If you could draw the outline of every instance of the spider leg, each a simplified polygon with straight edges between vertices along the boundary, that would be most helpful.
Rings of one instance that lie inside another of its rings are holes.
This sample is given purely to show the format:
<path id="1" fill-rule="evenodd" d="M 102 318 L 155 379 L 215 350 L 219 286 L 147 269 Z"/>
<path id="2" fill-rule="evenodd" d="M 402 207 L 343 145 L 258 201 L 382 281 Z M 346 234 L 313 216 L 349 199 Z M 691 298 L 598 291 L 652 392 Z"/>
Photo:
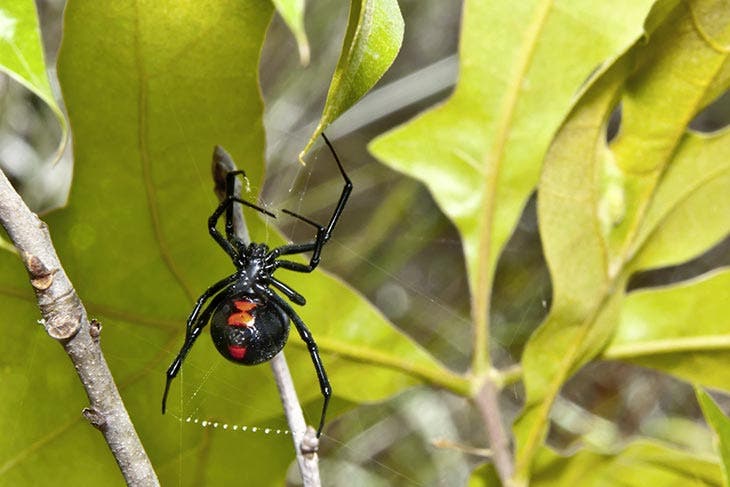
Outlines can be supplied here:
<path id="1" fill-rule="evenodd" d="M 283 294 L 293 302 L 301 306 L 305 305 L 306 301 L 304 297 L 296 291 L 286 284 L 272 277 L 270 279 L 270 284 L 280 291 Z"/>
<path id="2" fill-rule="evenodd" d="M 226 199 L 234 200 L 238 196 L 235 192 L 235 180 L 237 175 L 242 175 L 245 180 L 248 179 L 244 170 L 235 170 L 227 173 L 226 176 Z M 225 229 L 226 227 L 226 237 L 229 242 L 235 239 L 233 219 L 233 206 L 232 204 L 227 207 L 226 212 Z M 248 205 L 255 209 L 268 215 L 273 216 L 271 213 L 254 205 Z"/>
<path id="3" fill-rule="evenodd" d="M 171 383 L 178 373 L 186 356 L 192 347 L 195 341 L 209 320 L 211 314 L 222 300 L 226 298 L 228 293 L 224 292 L 217 295 L 210 302 L 201 312 L 204 303 L 211 297 L 236 280 L 236 275 L 234 274 L 218 282 L 205 291 L 196 302 L 196 304 L 186 323 L 186 335 L 184 343 L 176 357 L 168 369 L 165 389 L 163 394 L 162 403 L 162 414 L 164 414 L 166 409 L 166 401 Z"/>
<path id="4" fill-rule="evenodd" d="M 254 209 L 262 213 L 275 218 L 274 214 L 254 204 L 240 198 L 228 195 L 219 205 L 209 218 L 208 222 L 208 226 L 210 234 L 223 249 L 230 256 L 232 260 L 237 261 L 239 257 L 237 252 L 231 242 L 234 238 L 233 233 L 232 206 L 234 201 Z M 226 232 L 228 239 L 224 237 L 216 228 L 217 223 L 223 212 L 226 212 Z M 227 174 L 227 193 L 229 187 L 233 186 L 229 180 Z M 229 174 L 238 173 L 238 170 Z"/>
<path id="5" fill-rule="evenodd" d="M 308 243 L 285 245 L 272 250 L 266 258 L 272 260 L 283 255 L 288 255 L 311 251 L 313 252 L 308 265 L 296 266 L 278 265 L 281 267 L 298 272 L 311 272 L 316 268 L 319 263 L 321 250 L 330 237 L 332 232 L 342 213 L 353 187 L 351 181 L 344 170 L 343 166 L 332 145 L 323 132 L 322 136 L 334 157 L 345 183 L 338 202 L 327 226 L 325 227 L 307 218 L 285 209 L 282 211 L 311 225 L 317 228 L 317 234 L 314 241 Z"/>
<path id="6" fill-rule="evenodd" d="M 330 238 L 331 233 L 341 214 L 352 190 L 352 184 L 349 178 L 345 172 L 341 162 L 332 145 L 324 133 L 321 133 L 322 136 L 336 161 L 341 174 L 345 182 L 339 201 L 327 226 L 322 244 Z"/>
<path id="7" fill-rule="evenodd" d="M 186 336 L 190 334 L 193 324 L 196 320 L 204 303 L 214 295 L 232 283 L 236 281 L 237 274 L 233 274 L 217 282 L 208 288 L 197 300 L 193 309 L 186 322 Z"/>
<path id="8" fill-rule="evenodd" d="M 312 272 L 313 269 L 308 265 L 297 262 L 285 260 L 276 260 L 274 264 L 274 268 L 281 268 L 291 270 L 297 272 L 307 273 Z M 303 252 L 308 250 L 302 250 Z"/>
<path id="9" fill-rule="evenodd" d="M 271 292 L 268 296 L 273 301 L 291 318 L 301 338 L 307 346 L 318 378 L 322 395 L 324 399 L 320 422 L 317 431 L 317 438 L 321 435 L 325 420 L 327 410 L 332 391 L 327 375 L 321 360 L 315 340 L 307 327 L 291 306 L 275 293 Z"/>
<path id="10" fill-rule="evenodd" d="M 311 242 L 300 244 L 291 244 L 280 247 L 271 252 L 276 257 L 283 255 L 290 255 L 310 251 L 314 251 L 308 265 L 303 264 L 290 266 L 282 265 L 284 261 L 275 263 L 275 267 L 281 267 L 300 272 L 308 273 L 313 271 L 317 266 L 320 260 L 320 255 L 322 247 L 329 237 L 326 237 L 326 229 L 319 224 L 305 217 L 286 209 L 281 210 L 287 214 L 301 220 L 317 229 L 315 240 Z"/>

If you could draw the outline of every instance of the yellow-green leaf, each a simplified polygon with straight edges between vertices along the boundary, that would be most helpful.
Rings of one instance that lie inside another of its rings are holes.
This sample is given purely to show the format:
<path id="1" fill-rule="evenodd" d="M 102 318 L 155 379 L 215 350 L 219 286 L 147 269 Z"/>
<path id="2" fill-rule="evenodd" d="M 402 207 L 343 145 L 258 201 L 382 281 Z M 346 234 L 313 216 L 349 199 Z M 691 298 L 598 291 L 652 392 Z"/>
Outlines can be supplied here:
<path id="1" fill-rule="evenodd" d="M 530 480 L 530 485 L 534 487 L 561 487 L 569 485 L 592 486 L 611 486 L 616 485 L 642 487 L 654 485 L 683 487 L 687 485 L 718 486 L 722 485 L 722 475 L 715 459 L 710 456 L 698 455 L 672 448 L 662 444 L 646 441 L 637 441 L 616 452 L 604 452 L 585 449 L 570 455 L 562 455 L 544 447 L 538 453 L 535 461 L 534 474 Z M 501 485 L 495 474 L 492 464 L 485 464 L 473 472 L 468 487 L 497 487 Z"/>
<path id="2" fill-rule="evenodd" d="M 401 46 L 404 29 L 404 23 L 396 0 L 351 0 L 349 19 L 341 53 L 329 89 L 323 112 L 318 125 L 310 139 L 300 154 L 300 159 L 309 150 L 322 131 L 370 90 L 392 64 Z"/>
<path id="3" fill-rule="evenodd" d="M 714 431 L 716 436 L 716 446 L 721 458 L 722 462 L 723 485 L 727 486 L 730 481 L 730 420 L 719 407 L 707 392 L 698 387 L 696 391 L 697 398 L 706 419 Z"/>
<path id="4" fill-rule="evenodd" d="M 609 157 L 603 133 L 618 91 L 631 66 L 626 58 L 621 58 L 586 92 L 557 136 L 546 158 L 539 190 L 538 213 L 544 249 L 553 282 L 553 301 L 550 314 L 529 340 L 523 355 L 523 375 L 527 396 L 524 411 L 515 426 L 517 445 L 517 474 L 526 477 L 531 459 L 543 440 L 552 401 L 570 375 L 599 352 L 610 337 L 620 306 L 621 293 L 614 294 L 606 260 L 596 208 L 599 204 L 602 181 L 598 170 Z"/>
<path id="5" fill-rule="evenodd" d="M 603 354 L 605 358 L 624 360 L 663 371 L 689 381 L 707 386 L 730 390 L 730 373 L 725 365 L 730 347 L 730 269 L 723 269 L 690 281 L 670 286 L 637 291 L 629 294 L 622 309 L 620 323 L 610 344 Z"/>
<path id="6" fill-rule="evenodd" d="M 300 61 L 302 65 L 308 65 L 310 57 L 310 49 L 304 25 L 305 0 L 273 0 L 274 5 L 280 15 L 294 35 L 298 46 Z"/>
<path id="7" fill-rule="evenodd" d="M 0 69 L 34 93 L 46 103 L 55 114 L 62 129 L 62 136 L 59 146 L 59 152 L 64 147 L 67 135 L 67 128 L 65 118 L 54 98 L 47 75 L 35 3 L 31 0 L 11 0 L 3 2 L 0 6 Z"/>
<path id="8" fill-rule="evenodd" d="M 728 143 L 724 134 L 695 138 L 686 132 L 689 122 L 711 101 L 730 86 L 730 9 L 714 0 L 678 2 L 661 27 L 653 34 L 648 46 L 636 50 L 638 69 L 627 81 L 621 99 L 622 110 L 620 131 L 611 148 L 621 180 L 616 191 L 623 197 L 623 212 L 612 221 L 606 239 L 613 266 L 623 266 L 625 262 L 635 259 L 631 266 L 638 268 L 678 263 L 704 250 L 730 230 L 727 218 L 730 197 L 721 189 L 728 179 L 728 164 L 724 159 Z M 652 239 L 665 240 L 693 230 L 699 230 L 694 243 L 675 244 L 672 251 L 667 250 L 667 243 L 646 241 Z M 688 222 L 686 212 L 702 206 L 700 225 L 707 228 L 701 229 Z M 644 247 L 649 247 L 645 255 L 636 257 Z M 688 228 L 676 228 L 686 224 L 693 225 Z"/>
<path id="9" fill-rule="evenodd" d="M 722 481 L 720 469 L 715 458 L 696 455 L 663 445 L 646 441 L 636 442 L 614 454 L 582 450 L 571 456 L 561 456 L 546 448 L 542 448 L 535 462 L 535 473 L 531 481 L 532 486 L 553 486 L 578 485 L 584 486 L 613 485 L 644 487 L 651 485 L 662 486 L 680 486 L 693 485 L 720 486 Z"/>
<path id="10" fill-rule="evenodd" d="M 730 20 L 730 12 L 717 3 L 699 2 L 668 2 L 659 4 L 647 21 L 649 42 L 640 42 L 612 66 L 586 91 L 555 139 L 546 159 L 538 196 L 538 213 L 542 239 L 554 286 L 552 307 L 549 316 L 529 341 L 522 358 L 527 399 L 525 410 L 515 427 L 517 442 L 517 479 L 528 478 L 531 460 L 545 436 L 552 402 L 569 376 L 606 347 L 617 325 L 624 300 L 625 284 L 636 268 L 682 261 L 703 251 L 727 233 L 730 211 L 728 200 L 724 134 L 697 136 L 687 132 L 688 123 L 712 98 L 730 83 L 730 71 L 726 69 L 729 51 L 718 50 L 707 38 L 707 32 L 726 36 L 730 34 L 714 28 Z M 623 108 L 619 137 L 608 147 L 605 141 L 606 121 L 619 101 Z M 688 212 L 693 212 L 701 226 L 697 240 L 687 239 Z M 671 238 L 691 241 L 673 244 Z"/>
<path id="11" fill-rule="evenodd" d="M 682 139 L 649 205 L 640 233 L 636 236 L 634 267 L 638 270 L 679 264 L 700 254 L 730 233 L 730 144 L 730 130 L 726 129 L 720 132 L 709 134 L 687 133 Z"/>
<path id="12" fill-rule="evenodd" d="M 448 101 L 374 141 L 370 147 L 375 156 L 393 168 L 420 180 L 427 186 L 442 209 L 455 224 L 461 234 L 472 297 L 472 313 L 475 329 L 474 337 L 473 372 L 480 373 L 488 369 L 487 320 L 492 278 L 497 259 L 537 182 L 542 160 L 555 132 L 575 101 L 575 94 L 597 66 L 628 47 L 643 33 L 642 22 L 653 1 L 592 2 L 562 1 L 491 2 L 482 0 L 467 0 L 464 4 L 460 49 L 460 74 L 455 92 Z"/>

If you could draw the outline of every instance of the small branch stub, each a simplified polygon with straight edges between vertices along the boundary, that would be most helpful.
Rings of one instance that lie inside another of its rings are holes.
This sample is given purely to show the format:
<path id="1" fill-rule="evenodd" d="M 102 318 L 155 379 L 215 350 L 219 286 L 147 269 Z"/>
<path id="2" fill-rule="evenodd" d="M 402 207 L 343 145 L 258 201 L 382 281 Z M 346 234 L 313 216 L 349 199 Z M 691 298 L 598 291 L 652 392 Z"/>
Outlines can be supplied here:
<path id="1" fill-rule="evenodd" d="M 97 410 L 92 407 L 87 407 L 82 410 L 83 415 L 89 422 L 93 426 L 97 429 L 101 431 L 105 429 L 107 423 L 105 418 L 103 414 Z"/>
<path id="2" fill-rule="evenodd" d="M 89 333 L 93 341 L 98 344 L 100 340 L 100 335 L 102 327 L 101 323 L 95 319 L 91 319 L 89 326 Z"/>

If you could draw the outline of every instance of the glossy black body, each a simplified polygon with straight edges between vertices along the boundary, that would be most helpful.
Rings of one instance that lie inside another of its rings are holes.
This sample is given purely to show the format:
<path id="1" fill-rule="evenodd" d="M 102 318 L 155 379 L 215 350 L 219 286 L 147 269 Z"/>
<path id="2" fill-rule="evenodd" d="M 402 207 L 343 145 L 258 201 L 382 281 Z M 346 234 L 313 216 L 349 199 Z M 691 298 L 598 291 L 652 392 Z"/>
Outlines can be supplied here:
<path id="1" fill-rule="evenodd" d="M 258 302 L 253 297 L 244 295 L 233 297 L 222 302 L 215 310 L 210 321 L 212 339 L 219 353 L 232 362 L 245 365 L 256 365 L 269 360 L 282 350 L 287 341 L 290 325 L 290 321 L 288 317 L 281 309 L 271 302 Z M 232 318 L 242 314 L 247 314 L 251 316 L 250 324 L 242 325 L 231 325 Z M 249 303 L 254 307 L 245 311 L 241 311 L 239 303 Z"/>

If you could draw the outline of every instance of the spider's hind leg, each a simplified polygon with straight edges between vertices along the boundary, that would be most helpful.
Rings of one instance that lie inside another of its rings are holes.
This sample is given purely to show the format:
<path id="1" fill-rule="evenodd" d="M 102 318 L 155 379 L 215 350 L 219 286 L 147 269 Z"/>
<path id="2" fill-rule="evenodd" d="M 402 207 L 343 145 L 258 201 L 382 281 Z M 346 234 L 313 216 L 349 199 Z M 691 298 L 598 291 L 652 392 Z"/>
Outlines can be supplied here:
<path id="1" fill-rule="evenodd" d="M 178 354 L 168 369 L 165 389 L 163 394 L 162 405 L 162 412 L 164 415 L 166 408 L 166 402 L 170 386 L 172 381 L 180 371 L 182 364 L 193 345 L 207 323 L 212 313 L 217 307 L 227 296 L 227 291 L 220 292 L 235 281 L 236 275 L 234 274 L 216 283 L 205 291 L 198 299 L 195 306 L 188 319 L 186 325 L 185 341 Z M 213 298 L 204 309 L 203 306 L 207 300 Z"/>
<path id="2" fill-rule="evenodd" d="M 311 358 L 318 378 L 323 399 L 323 405 L 319 425 L 317 431 L 317 437 L 320 437 L 325 423 L 326 414 L 332 393 L 332 389 L 327 376 L 326 372 L 319 354 L 317 345 L 311 333 L 305 324 L 292 307 L 291 307 L 280 297 L 272 293 L 268 296 L 272 300 L 280 307 L 293 322 L 301 338 L 307 346 Z"/>

